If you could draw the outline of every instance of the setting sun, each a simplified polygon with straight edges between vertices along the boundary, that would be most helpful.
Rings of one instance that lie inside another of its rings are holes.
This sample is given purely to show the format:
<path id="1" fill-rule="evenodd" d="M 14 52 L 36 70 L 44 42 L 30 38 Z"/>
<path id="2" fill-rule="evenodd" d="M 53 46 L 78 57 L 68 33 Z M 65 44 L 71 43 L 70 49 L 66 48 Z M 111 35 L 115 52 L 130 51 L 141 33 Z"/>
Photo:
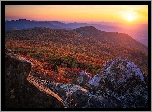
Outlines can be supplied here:
<path id="1" fill-rule="evenodd" d="M 123 13 L 122 16 L 125 21 L 134 23 L 135 22 L 139 20 L 138 17 L 139 17 L 139 13 L 138 15 L 135 11 L 127 11 Z"/>
<path id="2" fill-rule="evenodd" d="M 130 13 L 128 16 L 127 14 L 127 20 L 129 21 L 133 21 L 134 18 L 133 17 Z"/>

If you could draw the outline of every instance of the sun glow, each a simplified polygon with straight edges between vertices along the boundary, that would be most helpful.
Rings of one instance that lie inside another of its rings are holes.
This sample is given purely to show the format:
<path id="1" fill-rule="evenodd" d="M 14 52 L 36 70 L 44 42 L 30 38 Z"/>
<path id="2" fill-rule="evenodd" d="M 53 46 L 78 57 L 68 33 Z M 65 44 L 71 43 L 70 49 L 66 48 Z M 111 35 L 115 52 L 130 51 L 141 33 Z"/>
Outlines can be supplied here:
<path id="1" fill-rule="evenodd" d="M 127 16 L 127 20 L 129 21 L 133 21 L 134 19 L 132 15 L 130 14 L 128 15 Z"/>
<path id="2" fill-rule="evenodd" d="M 137 14 L 135 12 L 131 11 L 130 11 L 128 12 L 127 12 L 122 15 L 125 20 L 129 22 L 135 22 L 136 19 L 137 21 Z"/>

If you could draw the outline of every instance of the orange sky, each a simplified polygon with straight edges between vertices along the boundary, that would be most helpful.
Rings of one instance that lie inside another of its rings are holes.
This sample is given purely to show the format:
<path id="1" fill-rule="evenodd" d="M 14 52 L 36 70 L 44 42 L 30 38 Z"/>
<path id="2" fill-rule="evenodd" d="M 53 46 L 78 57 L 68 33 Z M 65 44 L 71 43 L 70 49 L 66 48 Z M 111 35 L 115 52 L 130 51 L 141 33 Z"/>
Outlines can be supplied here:
<path id="1" fill-rule="evenodd" d="M 6 5 L 5 8 L 5 18 L 6 20 L 21 19 L 36 20 L 55 21 L 77 22 L 99 22 L 103 21 L 108 22 L 112 22 L 131 23 L 142 23 L 147 24 L 148 22 L 148 5 Z"/>

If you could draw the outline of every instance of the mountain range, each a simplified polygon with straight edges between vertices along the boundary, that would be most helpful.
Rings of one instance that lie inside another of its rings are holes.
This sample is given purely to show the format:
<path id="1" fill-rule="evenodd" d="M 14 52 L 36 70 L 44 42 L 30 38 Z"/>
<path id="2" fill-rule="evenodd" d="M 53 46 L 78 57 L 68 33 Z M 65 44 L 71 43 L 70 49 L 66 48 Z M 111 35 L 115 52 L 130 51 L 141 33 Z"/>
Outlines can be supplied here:
<path id="1" fill-rule="evenodd" d="M 141 43 L 147 46 L 148 46 L 148 25 L 144 24 L 137 24 L 130 26 L 126 26 L 123 24 L 117 23 L 103 22 L 97 23 L 93 22 L 89 23 L 76 23 L 78 22 L 71 23 L 67 23 L 56 21 L 32 21 L 24 19 L 21 19 L 17 20 L 5 21 L 5 30 L 17 30 L 29 28 L 39 27 L 43 27 L 55 29 L 65 29 L 70 30 L 75 29 L 80 27 L 89 26 L 93 26 L 98 29 L 102 31 L 110 32 L 114 32 L 125 33 L 129 35 L 136 40 Z"/>

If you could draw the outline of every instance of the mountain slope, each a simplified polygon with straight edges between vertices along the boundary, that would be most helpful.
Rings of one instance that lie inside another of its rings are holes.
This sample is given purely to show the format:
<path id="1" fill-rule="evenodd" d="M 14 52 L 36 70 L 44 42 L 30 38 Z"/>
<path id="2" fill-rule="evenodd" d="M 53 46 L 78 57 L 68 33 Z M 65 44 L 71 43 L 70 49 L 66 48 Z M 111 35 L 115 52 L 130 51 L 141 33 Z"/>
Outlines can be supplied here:
<path id="1" fill-rule="evenodd" d="M 119 45 L 123 47 L 130 48 L 141 49 L 139 50 L 147 51 L 148 49 L 148 47 L 140 43 L 135 40 L 130 36 L 128 34 L 115 32 L 109 32 L 101 31 L 92 26 L 84 26 L 86 27 L 81 27 L 73 30 L 75 31 L 81 35 L 81 36 L 90 37 L 96 38 L 98 40 L 103 43 L 111 43 L 115 45 Z"/>
<path id="2" fill-rule="evenodd" d="M 55 63 L 58 65 L 56 66 L 61 66 L 64 68 L 78 68 L 83 70 L 85 69 L 94 75 L 98 72 L 98 69 L 101 69 L 103 65 L 106 61 L 118 58 L 125 58 L 132 61 L 133 62 L 140 67 L 140 68 L 144 74 L 148 75 L 148 54 L 145 49 L 145 46 L 142 47 L 142 45 L 135 41 L 130 37 L 125 34 L 118 34 L 106 32 L 103 33 L 93 27 L 90 28 L 92 29 L 87 31 L 83 30 L 80 30 L 80 32 L 84 32 L 82 36 L 74 30 L 55 29 L 43 28 L 36 28 L 20 30 L 9 31 L 5 31 L 5 47 L 10 49 L 16 52 L 16 53 L 20 53 L 25 55 L 29 55 L 41 61 L 42 62 L 50 62 Z M 123 37 L 125 40 L 127 41 L 123 41 Z M 104 34 L 104 38 L 102 38 L 103 36 L 102 35 Z M 90 38 L 85 38 L 88 36 Z M 116 43 L 112 42 L 115 41 Z M 132 46 L 130 47 L 127 46 Z"/>

